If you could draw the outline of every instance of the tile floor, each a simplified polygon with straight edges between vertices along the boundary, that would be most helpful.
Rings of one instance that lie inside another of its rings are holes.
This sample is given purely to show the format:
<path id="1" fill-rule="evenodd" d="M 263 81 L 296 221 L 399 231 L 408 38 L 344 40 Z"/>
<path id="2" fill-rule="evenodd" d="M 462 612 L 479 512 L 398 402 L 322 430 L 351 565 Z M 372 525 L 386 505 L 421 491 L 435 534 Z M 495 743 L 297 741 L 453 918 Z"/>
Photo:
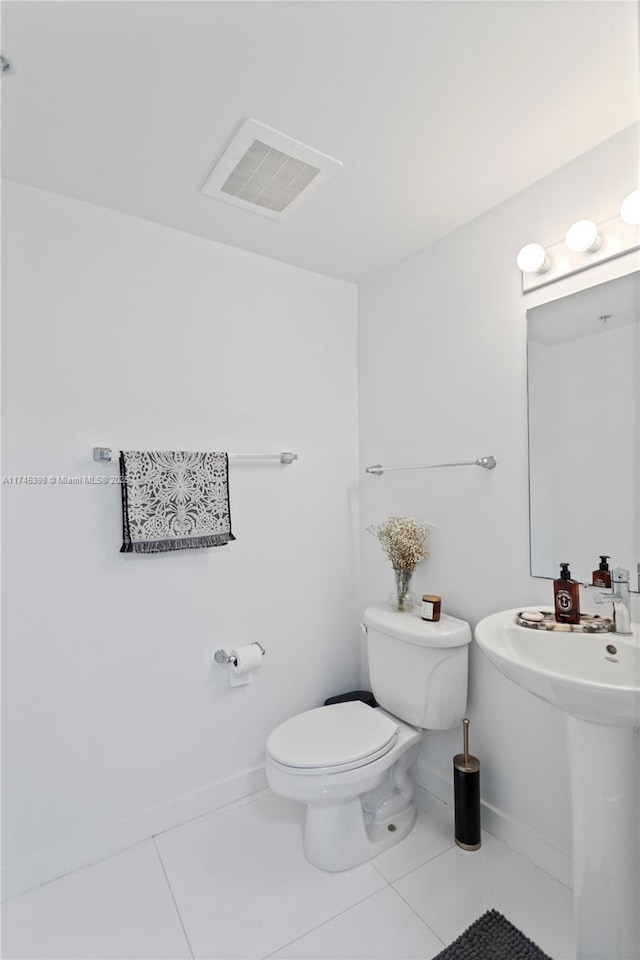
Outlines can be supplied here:
<path id="1" fill-rule="evenodd" d="M 3 904 L 3 957 L 49 960 L 162 960 L 166 958 L 224 960 L 271 958 L 306 960 L 431 959 L 489 907 L 497 908 L 555 960 L 573 960 L 572 891 L 486 833 L 480 852 L 463 852 L 453 844 L 452 809 L 429 796 L 412 833 L 394 848 L 350 871 L 333 875 L 314 868 L 304 858 L 301 839 L 303 807 L 266 792 L 162 834 L 112 858 L 49 883 Z"/>

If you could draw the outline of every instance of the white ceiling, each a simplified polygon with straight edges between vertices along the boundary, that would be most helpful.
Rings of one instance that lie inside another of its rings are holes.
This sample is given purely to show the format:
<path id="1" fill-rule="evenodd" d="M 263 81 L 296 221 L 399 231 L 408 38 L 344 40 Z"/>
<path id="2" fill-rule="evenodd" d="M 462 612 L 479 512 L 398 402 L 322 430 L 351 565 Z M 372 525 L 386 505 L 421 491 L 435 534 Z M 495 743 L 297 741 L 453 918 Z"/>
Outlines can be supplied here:
<path id="1" fill-rule="evenodd" d="M 529 185 L 639 119 L 637 3 L 591 0 L 497 0 L 285 2 L 223 2 L 178 0 L 106 2 L 8 1 L 2 4 L 2 47 L 15 69 L 2 80 L 3 177 L 101 205 L 352 282 L 405 257 Z M 344 168 L 287 222 L 274 221 L 201 195 L 199 188 L 243 117 L 254 118 L 343 162 Z"/>

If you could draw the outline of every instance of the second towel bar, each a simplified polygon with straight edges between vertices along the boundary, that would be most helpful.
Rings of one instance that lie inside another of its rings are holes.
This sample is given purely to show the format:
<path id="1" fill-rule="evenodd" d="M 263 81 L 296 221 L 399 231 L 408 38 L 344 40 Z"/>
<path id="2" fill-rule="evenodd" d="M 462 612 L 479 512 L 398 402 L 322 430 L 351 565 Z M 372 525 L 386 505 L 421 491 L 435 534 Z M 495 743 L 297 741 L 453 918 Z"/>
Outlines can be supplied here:
<path id="1" fill-rule="evenodd" d="M 424 469 L 473 465 L 480 466 L 487 469 L 491 469 L 495 468 L 497 461 L 493 456 L 485 456 L 475 460 L 416 465 L 392 466 L 374 465 L 366 468 L 366 472 L 370 474 L 379 475 L 385 472 L 394 471 Z"/>

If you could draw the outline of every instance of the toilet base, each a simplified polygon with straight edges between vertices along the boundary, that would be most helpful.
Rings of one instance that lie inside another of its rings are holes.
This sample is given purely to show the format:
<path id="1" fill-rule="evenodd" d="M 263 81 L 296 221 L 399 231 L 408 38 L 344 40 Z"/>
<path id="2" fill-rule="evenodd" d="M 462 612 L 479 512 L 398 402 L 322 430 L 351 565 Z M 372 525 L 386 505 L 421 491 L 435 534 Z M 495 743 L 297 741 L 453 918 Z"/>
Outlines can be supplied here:
<path id="1" fill-rule="evenodd" d="M 362 765 L 340 771 L 293 770 L 273 759 L 267 750 L 266 768 L 267 780 L 274 793 L 305 804 L 304 852 L 309 862 L 321 869 L 333 872 L 348 870 L 374 857 L 402 840 L 412 830 L 417 814 L 412 801 L 415 788 L 413 770 L 422 736 L 421 731 L 387 714 L 397 725 L 398 737 L 388 752 Z"/>
<path id="2" fill-rule="evenodd" d="M 367 823 L 363 813 L 361 798 L 357 797 L 352 800 L 333 804 L 315 803 L 307 806 L 304 836 L 304 851 L 309 862 L 321 869 L 332 872 L 347 870 L 365 862 L 404 839 L 415 825 L 417 813 L 414 803 L 409 802 L 386 820 L 373 820 Z"/>

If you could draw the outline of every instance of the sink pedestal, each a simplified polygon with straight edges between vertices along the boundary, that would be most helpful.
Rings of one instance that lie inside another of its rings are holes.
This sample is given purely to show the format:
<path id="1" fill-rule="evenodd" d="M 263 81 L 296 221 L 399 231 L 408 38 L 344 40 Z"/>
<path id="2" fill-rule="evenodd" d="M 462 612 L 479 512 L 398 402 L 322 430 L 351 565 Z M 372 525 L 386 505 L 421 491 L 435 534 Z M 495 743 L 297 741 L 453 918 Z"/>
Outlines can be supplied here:
<path id="1" fill-rule="evenodd" d="M 632 726 L 612 726 L 595 723 L 567 715 L 567 741 L 570 771 L 573 821 L 573 880 L 578 960 L 640 960 L 640 731 Z"/>
<path id="2" fill-rule="evenodd" d="M 567 740 L 572 796 L 574 901 L 578 960 L 640 960 L 640 624 L 632 622 L 630 634 L 533 630 L 515 623 L 517 608 L 488 616 L 477 624 L 475 634 L 480 647 L 503 674 L 526 690 L 564 711 L 567 717 Z"/>

